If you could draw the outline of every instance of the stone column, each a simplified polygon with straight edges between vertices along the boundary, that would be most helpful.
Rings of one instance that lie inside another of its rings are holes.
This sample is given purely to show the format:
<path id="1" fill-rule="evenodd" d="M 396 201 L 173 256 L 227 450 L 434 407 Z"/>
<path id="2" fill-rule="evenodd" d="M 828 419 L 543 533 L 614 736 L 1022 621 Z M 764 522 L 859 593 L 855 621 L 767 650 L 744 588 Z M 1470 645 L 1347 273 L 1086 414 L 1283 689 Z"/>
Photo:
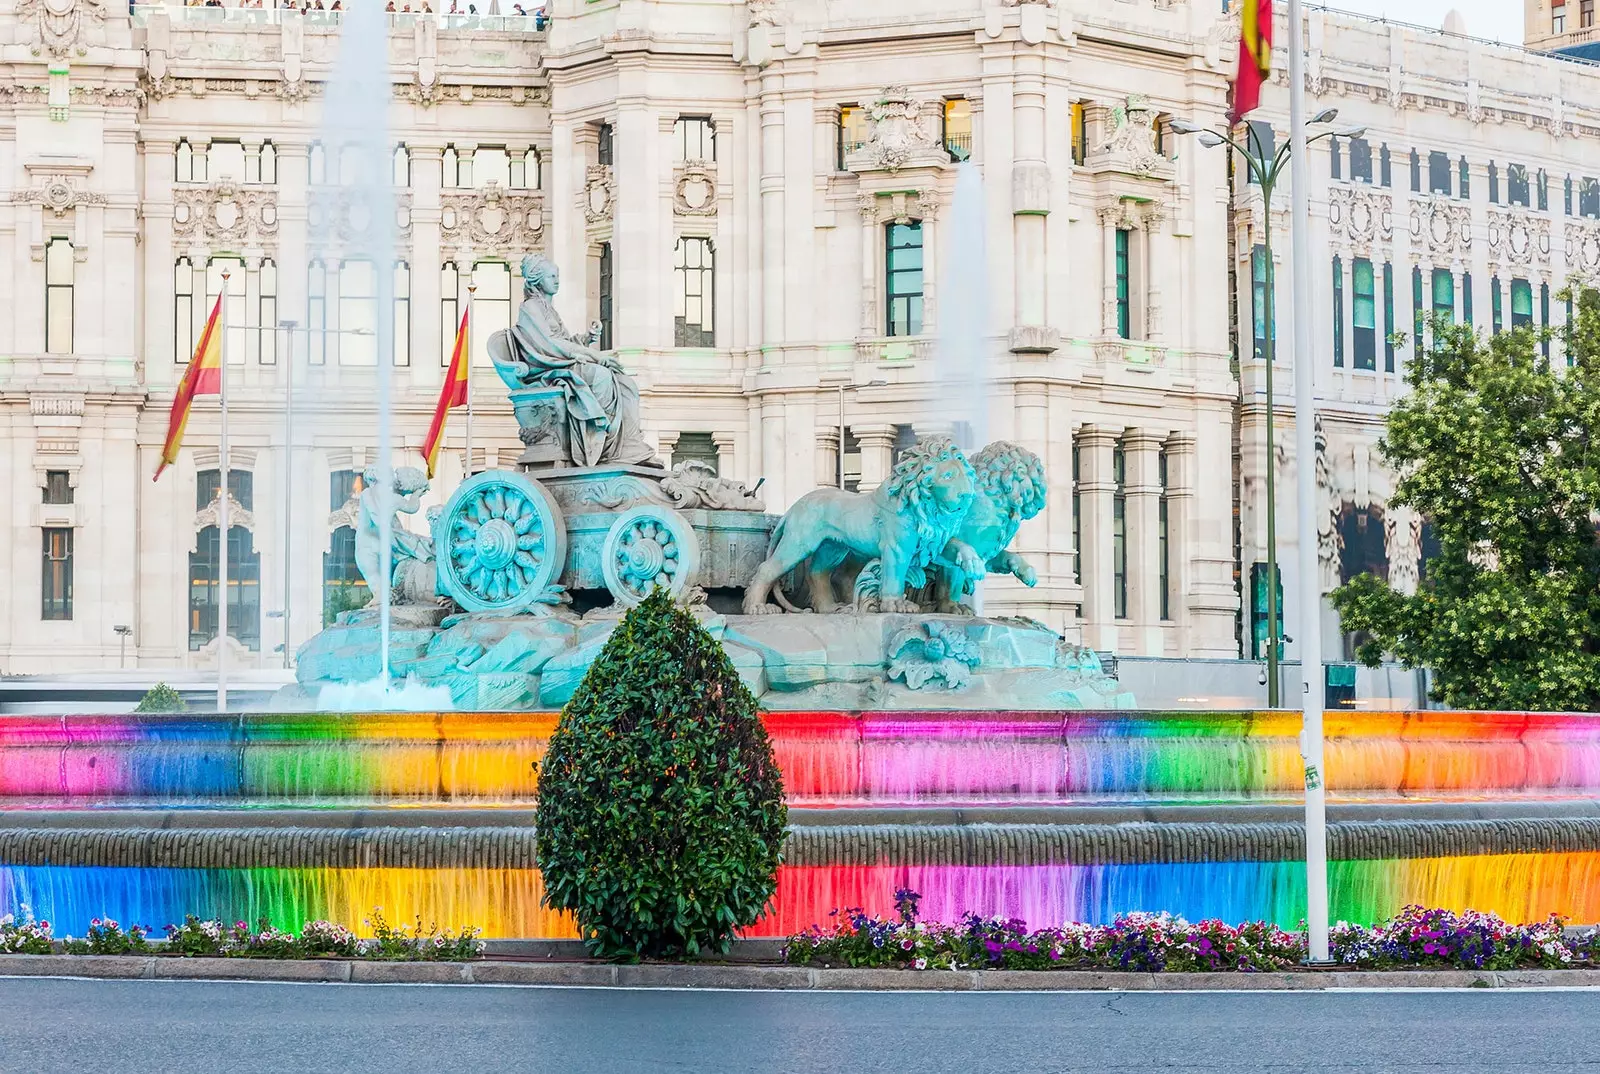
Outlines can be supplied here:
<path id="1" fill-rule="evenodd" d="M 891 468 L 895 429 L 892 424 L 852 425 L 852 432 L 860 445 L 861 453 L 861 470 L 860 491 L 864 492 L 878 487 L 888 476 Z"/>
<path id="2" fill-rule="evenodd" d="M 858 206 L 861 222 L 860 292 L 861 312 L 860 334 L 868 339 L 885 335 L 885 322 L 878 296 L 878 268 L 883 259 L 881 241 L 882 225 L 879 218 L 876 194 L 864 193 L 859 195 Z"/>
<path id="3" fill-rule="evenodd" d="M 1013 128 L 1012 190 L 1015 241 L 1013 269 L 1016 327 L 1042 330 L 1047 323 L 1046 294 L 1046 219 L 1049 213 L 1050 175 L 1046 159 L 1046 118 L 1043 50 L 1029 47 L 1016 52 L 1011 116 Z"/>
<path id="4" fill-rule="evenodd" d="M 1117 304 L 1116 234 L 1118 228 L 1119 213 L 1113 206 L 1100 209 L 1103 240 L 1102 336 L 1118 337 Z"/>
<path id="5" fill-rule="evenodd" d="M 784 109 L 782 63 L 774 63 L 764 70 L 760 114 L 760 224 L 762 239 L 762 338 L 765 343 L 780 343 L 786 338 L 784 313 L 785 245 Z M 768 460 L 764 449 L 763 462 L 770 471 L 782 453 Z"/>
<path id="6" fill-rule="evenodd" d="M 816 484 L 820 487 L 837 485 L 838 479 L 841 445 L 840 432 L 837 426 L 818 426 L 816 434 Z"/>
<path id="7" fill-rule="evenodd" d="M 1195 438 L 1189 433 L 1174 433 L 1166 440 L 1167 476 L 1169 583 L 1170 618 L 1178 627 L 1178 652 L 1192 653 L 1189 642 L 1190 618 L 1187 599 L 1190 592 L 1191 567 L 1190 556 L 1193 545 L 1189 536 L 1194 517 L 1194 492 Z"/>
<path id="8" fill-rule="evenodd" d="M 1084 595 L 1084 642 L 1100 649 L 1115 649 L 1117 636 L 1113 599 L 1112 502 L 1115 486 L 1112 468 L 1112 452 L 1119 431 L 1105 426 L 1084 425 L 1078 435 L 1080 470 L 1080 500 L 1084 516 L 1082 522 L 1081 576 Z"/>
<path id="9" fill-rule="evenodd" d="M 1177 260 L 1166 256 L 1167 243 L 1163 230 L 1166 220 L 1165 208 L 1155 202 L 1146 207 L 1144 217 L 1144 262 L 1141 267 L 1145 284 L 1144 338 L 1153 341 L 1164 341 L 1167 337 L 1162 289 L 1159 283 L 1161 270 L 1177 269 Z"/>
<path id="10" fill-rule="evenodd" d="M 1129 597 L 1128 611 L 1137 631 L 1139 655 L 1163 656 L 1160 606 L 1159 509 L 1161 490 L 1159 467 L 1161 434 L 1139 428 L 1126 432 L 1123 439 L 1126 474 L 1125 486 L 1126 504 L 1125 516 Z"/>

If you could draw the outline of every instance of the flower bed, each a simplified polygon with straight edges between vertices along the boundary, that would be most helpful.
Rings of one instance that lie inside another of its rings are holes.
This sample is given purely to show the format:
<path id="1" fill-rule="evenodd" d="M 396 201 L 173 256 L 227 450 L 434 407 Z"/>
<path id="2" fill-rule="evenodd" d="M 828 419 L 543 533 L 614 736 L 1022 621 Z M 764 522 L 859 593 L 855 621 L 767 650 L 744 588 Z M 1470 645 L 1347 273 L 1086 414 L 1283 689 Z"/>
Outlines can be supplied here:
<path id="1" fill-rule="evenodd" d="M 919 921 L 917 892 L 896 891 L 897 918 L 882 918 L 857 909 L 835 910 L 830 927 L 815 926 L 786 940 L 784 961 L 805 965 L 924 969 L 1091 970 L 1154 972 L 1238 971 L 1259 972 L 1299 968 L 1308 958 L 1306 933 L 1288 932 L 1264 921 L 1232 925 L 1213 919 L 1194 924 L 1168 914 L 1128 913 L 1105 926 L 1077 924 L 1031 930 L 1021 921 L 968 915 L 956 926 Z M 1409 906 L 1392 920 L 1370 927 L 1340 923 L 1331 930 L 1332 959 L 1341 966 L 1372 969 L 1437 968 L 1492 970 L 1600 966 L 1600 939 L 1595 931 L 1569 938 L 1559 916 L 1536 924 L 1512 925 L 1493 915 Z"/>
<path id="2" fill-rule="evenodd" d="M 68 936 L 55 940 L 49 921 L 36 921 L 26 905 L 20 918 L 9 914 L 0 917 L 0 953 L 99 955 L 146 954 L 243 958 L 290 959 L 333 957 L 399 961 L 456 961 L 480 956 L 485 948 L 478 928 L 468 926 L 456 932 L 423 925 L 419 917 L 414 927 L 390 925 L 376 908 L 366 922 L 375 933 L 371 939 L 359 939 L 346 927 L 322 920 L 306 922 L 298 936 L 261 921 L 253 930 L 244 920 L 229 924 L 188 915 L 182 924 L 165 926 L 165 943 L 151 944 L 151 929 L 138 925 L 123 926 L 116 920 L 95 918 L 83 938 Z"/>

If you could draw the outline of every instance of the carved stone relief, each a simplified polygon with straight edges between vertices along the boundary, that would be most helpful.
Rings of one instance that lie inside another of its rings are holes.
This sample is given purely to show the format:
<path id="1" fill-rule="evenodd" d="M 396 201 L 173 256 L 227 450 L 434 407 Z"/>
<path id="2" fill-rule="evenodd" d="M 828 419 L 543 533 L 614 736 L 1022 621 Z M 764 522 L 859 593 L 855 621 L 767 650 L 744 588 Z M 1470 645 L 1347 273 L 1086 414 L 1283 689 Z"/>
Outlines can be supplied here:
<path id="1" fill-rule="evenodd" d="M 586 221 L 591 224 L 603 223 L 611 219 L 614 197 L 614 176 L 613 165 L 593 164 L 588 166 L 582 197 L 582 206 Z"/>
<path id="2" fill-rule="evenodd" d="M 308 199 L 307 219 L 311 236 L 321 239 L 329 239 L 348 244 L 357 243 L 365 236 L 372 223 L 371 206 L 351 191 L 340 189 L 319 189 L 311 192 Z M 394 236 L 397 241 L 408 242 L 412 233 L 411 214 L 412 195 L 408 192 L 397 192 L 394 196 L 395 226 Z"/>
<path id="3" fill-rule="evenodd" d="M 254 517 L 251 511 L 243 507 L 230 491 L 228 495 L 228 519 L 230 528 L 237 526 L 253 532 L 254 528 Z M 219 525 L 219 517 L 220 489 L 218 494 L 204 507 L 194 514 L 193 528 L 197 533 L 204 528 Z"/>
<path id="4" fill-rule="evenodd" d="M 1172 162 L 1156 148 L 1154 126 L 1158 113 L 1143 96 L 1134 95 L 1107 110 L 1105 138 L 1089 155 L 1086 166 L 1091 172 L 1112 171 L 1143 178 L 1170 179 L 1174 173 Z"/>
<path id="5" fill-rule="evenodd" d="M 12 192 L 11 200 L 16 203 L 38 204 L 58 218 L 64 217 L 81 204 L 106 204 L 106 199 L 103 194 L 82 189 L 65 176 L 45 176 L 41 185 L 31 188 Z"/>
<path id="6" fill-rule="evenodd" d="M 1420 515 L 1410 508 L 1401 506 L 1389 506 L 1384 513 L 1385 543 L 1389 568 L 1388 579 L 1390 587 L 1405 595 L 1414 595 L 1420 578 L 1422 522 Z"/>
<path id="7" fill-rule="evenodd" d="M 1565 254 L 1569 271 L 1577 271 L 1592 279 L 1600 270 L 1600 225 L 1590 223 L 1568 222 L 1565 231 Z"/>
<path id="8" fill-rule="evenodd" d="M 256 246 L 269 247 L 275 242 L 278 229 L 277 194 L 274 188 L 248 187 L 227 180 L 201 187 L 179 187 L 174 190 L 173 233 L 178 238 L 201 238 L 234 246 Z"/>
<path id="9" fill-rule="evenodd" d="M 1410 210 L 1410 232 L 1413 251 L 1424 251 L 1435 260 L 1442 261 L 1454 258 L 1465 260 L 1470 257 L 1472 242 L 1471 211 L 1468 206 L 1441 198 L 1434 198 L 1426 201 L 1413 201 Z"/>
<path id="10" fill-rule="evenodd" d="M 681 216 L 715 216 L 717 211 L 716 200 L 716 164 L 703 161 L 691 161 L 676 166 L 674 181 L 674 213 Z"/>
<path id="11" fill-rule="evenodd" d="M 75 50 L 81 54 L 92 44 L 97 44 L 106 14 L 104 4 L 99 0 L 19 0 L 16 9 L 17 20 L 24 25 L 32 23 L 36 30 L 33 52 L 37 55 L 42 53 L 55 57 L 65 57 Z"/>
<path id="12" fill-rule="evenodd" d="M 1514 268 L 1548 267 L 1550 252 L 1550 222 L 1546 217 L 1517 210 L 1504 211 L 1491 209 L 1488 213 L 1487 238 L 1491 262 Z"/>
<path id="13" fill-rule="evenodd" d="M 468 193 L 446 194 L 441 197 L 441 231 L 444 244 L 504 254 L 519 253 L 542 247 L 543 198 L 536 194 L 508 194 L 492 181 L 482 189 Z"/>
<path id="14" fill-rule="evenodd" d="M 1387 246 L 1393 241 L 1392 201 L 1389 195 L 1367 190 L 1336 187 L 1330 191 L 1329 222 L 1335 241 L 1341 240 L 1357 253 L 1368 253 Z"/>
<path id="15" fill-rule="evenodd" d="M 949 154 L 924 117 L 922 104 L 903 86 L 892 85 L 885 88 L 879 98 L 868 110 L 869 132 L 866 142 L 846 157 L 846 167 L 852 172 L 883 171 L 894 173 L 905 167 L 943 167 L 950 163 Z"/>
<path id="16" fill-rule="evenodd" d="M 858 195 L 858 208 L 865 222 L 884 224 L 889 222 L 904 224 L 916 220 L 933 220 L 937 215 L 937 197 L 932 191 L 914 190 L 879 194 L 864 192 Z"/>

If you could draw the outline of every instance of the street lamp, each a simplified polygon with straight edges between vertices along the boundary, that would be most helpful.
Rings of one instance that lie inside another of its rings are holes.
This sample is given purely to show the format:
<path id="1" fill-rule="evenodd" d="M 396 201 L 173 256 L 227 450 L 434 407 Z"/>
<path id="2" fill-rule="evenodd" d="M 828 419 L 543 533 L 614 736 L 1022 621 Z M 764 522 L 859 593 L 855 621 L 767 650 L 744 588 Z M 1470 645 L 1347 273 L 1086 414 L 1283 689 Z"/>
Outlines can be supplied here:
<path id="1" fill-rule="evenodd" d="M 841 382 L 837 385 L 838 397 L 838 424 L 839 436 L 837 454 L 837 487 L 842 491 L 845 487 L 844 449 L 846 433 L 845 410 L 845 394 L 847 388 L 882 387 L 888 383 L 882 379 L 875 379 L 862 384 L 856 384 L 852 382 Z"/>
<path id="2" fill-rule="evenodd" d="M 132 627 L 129 625 L 114 625 L 113 628 L 114 633 L 119 636 L 119 669 L 125 669 L 125 657 L 127 638 L 132 634 Z"/>
<path id="3" fill-rule="evenodd" d="M 1178 119 L 1169 124 L 1174 133 L 1196 135 L 1201 145 L 1207 148 L 1228 144 L 1244 158 L 1252 178 L 1261 188 L 1265 219 L 1263 225 L 1265 273 L 1264 324 L 1265 329 L 1266 471 L 1267 531 L 1266 535 L 1267 599 L 1267 680 L 1269 709 L 1280 707 L 1279 642 L 1277 596 L 1278 572 L 1276 538 L 1276 487 L 1274 450 L 1275 278 L 1272 237 L 1272 203 L 1276 183 L 1289 161 L 1292 142 L 1285 142 L 1269 159 L 1251 127 L 1243 145 L 1228 133 L 1214 131 L 1187 120 Z M 1307 143 L 1331 137 L 1358 138 L 1366 132 L 1364 126 L 1324 129 L 1307 139 Z M 1337 118 L 1337 109 L 1327 108 L 1314 117 L 1311 122 L 1325 127 Z M 1300 541 L 1314 540 L 1314 535 L 1301 534 Z M 1308 367 L 1301 363 L 1301 375 L 1309 375 Z M 1302 659 L 1318 659 L 1318 654 L 1309 654 Z M 1310 460 L 1301 460 L 1300 465 L 1308 465 Z"/>

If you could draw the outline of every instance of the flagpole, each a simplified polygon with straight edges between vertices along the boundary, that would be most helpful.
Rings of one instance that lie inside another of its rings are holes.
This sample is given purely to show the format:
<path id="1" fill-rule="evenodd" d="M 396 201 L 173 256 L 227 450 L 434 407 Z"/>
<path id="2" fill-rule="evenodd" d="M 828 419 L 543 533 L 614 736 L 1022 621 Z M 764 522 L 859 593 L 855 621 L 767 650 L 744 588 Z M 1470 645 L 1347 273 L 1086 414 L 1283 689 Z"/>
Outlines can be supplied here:
<path id="1" fill-rule="evenodd" d="M 470 373 L 471 355 L 471 335 L 474 322 L 474 303 L 476 286 L 475 282 L 468 282 L 468 304 L 463 345 L 464 349 L 462 373 L 466 397 L 465 439 L 466 451 L 465 477 L 473 476 L 472 447 L 472 431 L 473 405 Z"/>
<path id="2" fill-rule="evenodd" d="M 1311 333 L 1309 200 L 1301 0 L 1288 0 L 1288 35 L 1290 106 L 1291 219 L 1296 448 L 1296 476 L 1298 507 L 1299 638 L 1303 713 L 1302 748 L 1305 778 L 1307 920 L 1310 962 L 1327 962 L 1330 956 L 1326 829 L 1320 581 L 1317 548 L 1317 511 L 1314 378 L 1315 362 Z"/>
<path id="3" fill-rule="evenodd" d="M 226 303 L 230 272 L 224 268 L 218 307 L 218 378 L 220 421 L 219 445 L 221 482 L 218 513 L 219 547 L 218 659 L 217 670 L 217 712 L 225 712 L 227 708 L 228 605 L 229 483 L 229 449 L 227 428 L 226 351 Z"/>

